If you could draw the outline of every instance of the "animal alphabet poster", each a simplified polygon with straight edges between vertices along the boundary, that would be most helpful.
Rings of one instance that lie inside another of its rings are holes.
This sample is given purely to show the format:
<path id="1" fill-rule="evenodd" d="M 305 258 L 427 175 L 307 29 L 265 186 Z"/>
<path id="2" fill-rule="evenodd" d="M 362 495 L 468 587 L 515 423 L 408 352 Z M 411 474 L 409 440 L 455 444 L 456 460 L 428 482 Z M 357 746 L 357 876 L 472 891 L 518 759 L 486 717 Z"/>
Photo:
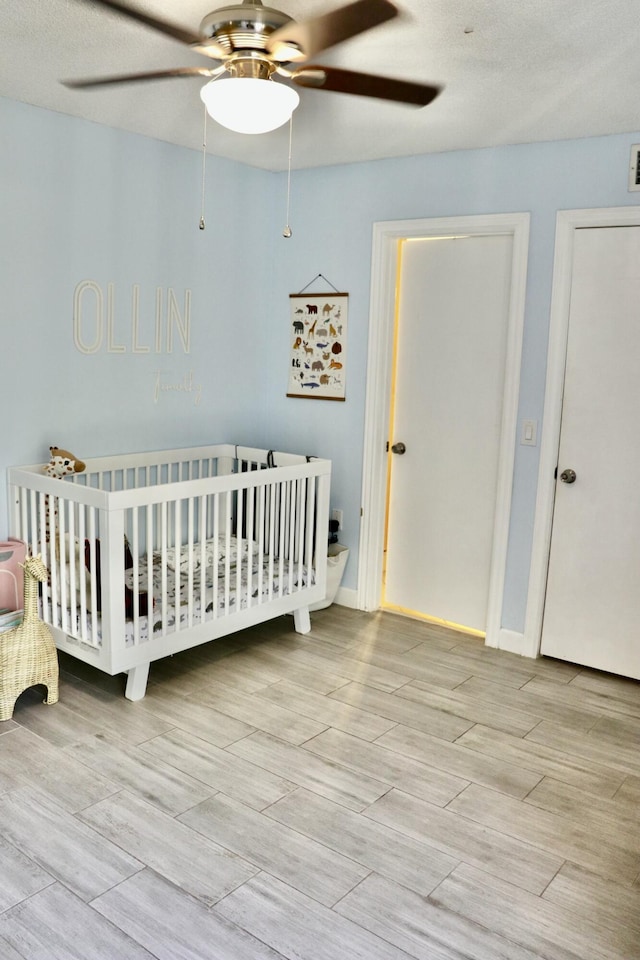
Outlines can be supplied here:
<path id="1" fill-rule="evenodd" d="M 329 294 L 290 294 L 290 326 L 291 342 L 289 376 L 287 396 L 345 401 L 345 393 L 348 293 L 336 293 Z"/>

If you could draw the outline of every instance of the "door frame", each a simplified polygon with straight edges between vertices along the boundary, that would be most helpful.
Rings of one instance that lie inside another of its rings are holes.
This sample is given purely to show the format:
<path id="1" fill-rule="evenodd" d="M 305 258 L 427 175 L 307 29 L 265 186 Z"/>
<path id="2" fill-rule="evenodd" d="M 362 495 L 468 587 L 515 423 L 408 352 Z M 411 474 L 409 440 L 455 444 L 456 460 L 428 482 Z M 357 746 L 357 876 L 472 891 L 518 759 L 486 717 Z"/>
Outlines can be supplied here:
<path id="1" fill-rule="evenodd" d="M 526 655 L 536 656 L 540 653 L 549 562 L 556 488 L 555 471 L 558 460 L 568 335 L 571 289 L 573 277 L 573 252 L 575 232 L 579 229 L 624 226 L 640 226 L 640 206 L 567 210 L 558 211 L 556 221 L 555 250 L 551 304 L 548 355 L 540 455 L 531 562 L 524 635 Z"/>
<path id="2" fill-rule="evenodd" d="M 499 647 L 516 441 L 527 269 L 530 214 L 526 212 L 516 213 L 377 222 L 373 224 L 371 294 L 363 461 L 362 520 L 360 533 L 357 602 L 358 608 L 371 611 L 379 608 L 381 598 L 386 498 L 387 458 L 386 445 L 389 427 L 399 242 L 404 239 L 464 236 L 509 235 L 513 237 L 512 272 L 507 335 L 503 408 L 502 415 L 487 617 L 486 644 Z"/>

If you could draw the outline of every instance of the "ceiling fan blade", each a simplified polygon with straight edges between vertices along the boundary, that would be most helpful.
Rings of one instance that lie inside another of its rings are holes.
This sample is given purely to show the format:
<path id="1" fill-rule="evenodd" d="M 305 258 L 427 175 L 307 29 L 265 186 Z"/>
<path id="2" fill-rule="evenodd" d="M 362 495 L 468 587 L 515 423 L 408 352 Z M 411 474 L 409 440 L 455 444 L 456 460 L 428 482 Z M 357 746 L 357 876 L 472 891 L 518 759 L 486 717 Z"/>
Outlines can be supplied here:
<path id="1" fill-rule="evenodd" d="M 222 59 L 225 55 L 225 51 L 212 41 L 172 23 L 151 16 L 115 0 L 86 0 L 86 2 L 118 12 L 127 17 L 152 28 L 167 36 L 194 47 L 197 51 L 213 58 Z"/>
<path id="2" fill-rule="evenodd" d="M 355 2 L 323 15 L 300 22 L 292 21 L 271 34 L 267 43 L 267 50 L 274 59 L 283 62 L 292 62 L 301 61 L 397 16 L 398 12 L 395 6 L 387 0 L 355 0 Z"/>
<path id="3" fill-rule="evenodd" d="M 87 89 L 102 86 L 179 77 L 203 76 L 209 79 L 224 71 L 225 66 L 212 69 L 205 67 L 187 67 L 133 74 L 120 75 L 100 78 L 74 79 L 61 81 L 64 86 L 75 89 Z"/>
<path id="4" fill-rule="evenodd" d="M 292 79 L 296 84 L 306 87 L 394 101 L 421 106 L 425 106 L 434 100 L 441 91 L 442 87 L 366 74 L 333 67 L 314 65 L 305 65 L 293 74 Z"/>

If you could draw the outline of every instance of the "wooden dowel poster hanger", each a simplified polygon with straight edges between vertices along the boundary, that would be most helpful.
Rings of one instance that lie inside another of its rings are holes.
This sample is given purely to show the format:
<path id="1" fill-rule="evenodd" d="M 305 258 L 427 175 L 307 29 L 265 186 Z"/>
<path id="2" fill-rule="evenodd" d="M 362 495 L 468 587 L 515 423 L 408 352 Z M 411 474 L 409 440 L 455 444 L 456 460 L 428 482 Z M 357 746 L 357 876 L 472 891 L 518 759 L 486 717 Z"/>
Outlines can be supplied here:
<path id="1" fill-rule="evenodd" d="M 338 291 L 322 274 L 318 274 L 301 292 L 290 295 L 290 321 L 291 343 L 287 396 L 344 401 L 346 397 L 345 390 L 348 302 L 348 293 Z M 334 292 L 317 294 L 305 292 L 320 278 L 330 285 Z"/>

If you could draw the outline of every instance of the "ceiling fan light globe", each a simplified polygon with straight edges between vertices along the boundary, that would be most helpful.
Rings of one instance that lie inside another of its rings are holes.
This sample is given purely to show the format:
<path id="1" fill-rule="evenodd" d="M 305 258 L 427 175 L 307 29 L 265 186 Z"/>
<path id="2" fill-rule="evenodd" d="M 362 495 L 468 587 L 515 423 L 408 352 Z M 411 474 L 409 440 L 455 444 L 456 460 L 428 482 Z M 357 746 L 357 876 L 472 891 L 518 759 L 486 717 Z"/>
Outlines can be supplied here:
<path id="1" fill-rule="evenodd" d="M 290 119 L 299 102 L 299 95 L 292 87 L 266 79 L 234 77 L 220 80 L 215 79 L 206 84 L 201 90 L 200 95 L 210 116 L 221 125 L 235 132 L 249 134 L 261 134 L 277 129 Z"/>

